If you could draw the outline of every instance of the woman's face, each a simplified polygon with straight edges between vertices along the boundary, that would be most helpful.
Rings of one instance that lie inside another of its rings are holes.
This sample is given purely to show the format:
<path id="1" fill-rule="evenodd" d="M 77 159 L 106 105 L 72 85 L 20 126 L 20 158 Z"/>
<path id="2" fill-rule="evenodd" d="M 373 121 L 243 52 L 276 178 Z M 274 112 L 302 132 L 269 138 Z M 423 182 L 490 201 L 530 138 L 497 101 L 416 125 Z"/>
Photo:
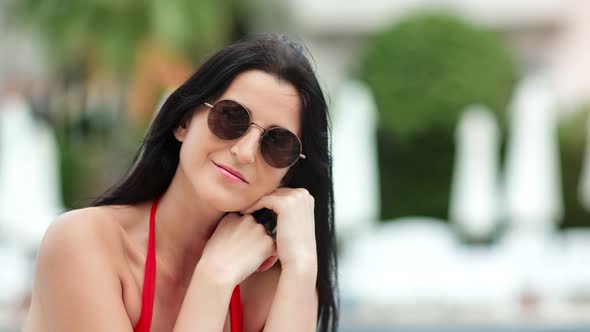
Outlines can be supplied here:
<path id="1" fill-rule="evenodd" d="M 239 211 L 249 206 L 262 196 L 271 192 L 281 185 L 281 181 L 289 168 L 277 169 L 267 164 L 261 154 L 259 144 L 260 138 L 263 133 L 261 129 L 253 125 L 249 129 L 240 139 L 228 141 L 217 138 L 209 129 L 207 123 L 208 108 L 203 105 L 194 114 L 186 128 L 178 128 L 175 132 L 176 138 L 182 142 L 180 153 L 179 171 L 191 185 L 197 196 L 221 211 Z M 231 99 L 238 102 L 250 110 L 253 122 L 266 129 L 277 125 L 290 130 L 301 138 L 301 108 L 300 99 L 296 89 L 288 82 L 280 81 L 274 76 L 259 70 L 250 70 L 238 75 L 223 94 L 216 100 L 210 101 L 213 105 L 217 100 Z M 217 165 L 223 165 L 241 173 L 247 182 L 238 181 Z"/>

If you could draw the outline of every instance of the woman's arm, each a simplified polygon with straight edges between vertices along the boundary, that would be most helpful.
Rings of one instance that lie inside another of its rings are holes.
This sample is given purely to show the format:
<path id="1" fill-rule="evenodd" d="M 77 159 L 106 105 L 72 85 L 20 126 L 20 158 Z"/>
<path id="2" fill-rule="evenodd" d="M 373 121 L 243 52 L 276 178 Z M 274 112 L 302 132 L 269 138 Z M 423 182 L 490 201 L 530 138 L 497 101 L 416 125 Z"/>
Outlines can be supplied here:
<path id="1" fill-rule="evenodd" d="M 248 213 L 263 208 L 272 209 L 277 215 L 276 239 L 278 256 L 281 263 L 282 269 L 274 299 L 264 328 L 264 332 L 289 331 L 314 332 L 316 328 L 318 301 L 314 291 L 317 277 L 317 261 L 315 231 L 315 200 L 305 188 L 278 188 L 271 193 L 262 197 L 242 213 Z"/>
<path id="2" fill-rule="evenodd" d="M 113 262 L 109 257 L 113 252 L 116 244 L 111 236 L 117 234 L 109 231 L 104 225 L 81 219 L 79 212 L 69 212 L 59 217 L 49 228 L 43 238 L 37 260 L 35 280 L 35 289 L 45 325 L 47 331 L 73 332 L 84 331 L 132 331 L 132 327 L 122 299 L 122 287 Z"/>
<path id="3" fill-rule="evenodd" d="M 229 307 L 231 295 L 235 287 L 243 282 L 246 278 L 259 269 L 262 263 L 269 257 L 276 254 L 274 242 L 262 225 L 257 223 L 252 215 L 241 216 L 235 213 L 230 213 L 221 220 L 206 245 L 195 269 L 192 278 L 174 327 L 173 332 L 205 331 L 210 332 L 222 332 Z"/>
<path id="4" fill-rule="evenodd" d="M 316 331 L 318 301 L 317 292 L 315 288 L 316 278 L 316 272 L 311 269 L 292 269 L 286 266 L 281 272 L 277 289 L 263 332 L 273 332 L 277 331 L 286 332 L 290 331 L 305 332 L 312 332 Z"/>
<path id="5" fill-rule="evenodd" d="M 221 276 L 212 274 L 205 264 L 199 263 L 196 268 L 189 287 L 186 294 L 174 327 L 174 332 L 203 331 L 223 331 L 224 326 L 233 289 L 232 283 L 224 280 Z"/>

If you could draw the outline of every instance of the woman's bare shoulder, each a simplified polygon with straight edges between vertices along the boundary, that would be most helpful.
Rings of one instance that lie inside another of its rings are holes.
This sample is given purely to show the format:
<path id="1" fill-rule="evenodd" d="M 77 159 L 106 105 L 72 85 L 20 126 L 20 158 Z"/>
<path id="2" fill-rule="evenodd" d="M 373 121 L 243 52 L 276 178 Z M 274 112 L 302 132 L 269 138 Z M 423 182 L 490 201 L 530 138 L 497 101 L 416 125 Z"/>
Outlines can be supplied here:
<path id="1" fill-rule="evenodd" d="M 57 217 L 55 221 L 51 223 L 46 232 L 41 243 L 40 249 L 40 253 L 44 250 L 60 249 L 60 247 L 67 247 L 71 250 L 77 251 L 81 250 L 92 256 L 93 252 L 87 250 L 101 250 L 102 253 L 110 253 L 118 247 L 122 239 L 121 225 L 106 210 L 100 207 L 91 207 L 68 211 Z"/>
<path id="2" fill-rule="evenodd" d="M 58 260 L 66 258 L 67 262 L 58 263 L 71 265 L 72 268 L 81 268 L 94 262 L 101 262 L 101 268 L 122 278 L 129 273 L 129 266 L 130 258 L 135 252 L 124 220 L 129 219 L 125 211 L 131 210 L 127 208 L 120 209 L 107 206 L 105 207 L 91 207 L 67 211 L 56 218 L 50 225 L 46 231 L 41 242 L 37 258 L 37 268 L 43 272 L 42 268 L 54 268 Z"/>
<path id="3" fill-rule="evenodd" d="M 85 329 L 94 331 L 105 330 L 131 331 L 131 324 L 121 296 L 122 290 L 120 274 L 121 248 L 122 239 L 120 227 L 102 208 L 86 208 L 62 213 L 48 228 L 41 242 L 37 258 L 29 323 L 33 326 L 46 326 L 45 330 L 53 330 L 68 331 Z M 91 316 L 87 308 L 93 308 Z"/>

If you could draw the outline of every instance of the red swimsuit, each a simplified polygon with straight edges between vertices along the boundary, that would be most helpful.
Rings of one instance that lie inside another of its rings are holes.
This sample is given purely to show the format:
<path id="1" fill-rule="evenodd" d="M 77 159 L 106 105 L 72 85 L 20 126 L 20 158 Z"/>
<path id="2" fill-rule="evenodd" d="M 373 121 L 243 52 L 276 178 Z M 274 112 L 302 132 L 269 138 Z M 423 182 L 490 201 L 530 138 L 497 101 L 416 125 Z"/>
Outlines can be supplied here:
<path id="1" fill-rule="evenodd" d="M 156 268 L 155 251 L 155 216 L 159 200 L 159 198 L 152 203 L 150 218 L 148 250 L 146 260 L 144 278 L 144 283 L 142 301 L 142 309 L 139 322 L 134 328 L 134 332 L 149 332 L 152 318 L 155 289 Z M 231 332 L 242 332 L 242 308 L 239 285 L 234 288 L 230 302 L 230 310 Z"/>

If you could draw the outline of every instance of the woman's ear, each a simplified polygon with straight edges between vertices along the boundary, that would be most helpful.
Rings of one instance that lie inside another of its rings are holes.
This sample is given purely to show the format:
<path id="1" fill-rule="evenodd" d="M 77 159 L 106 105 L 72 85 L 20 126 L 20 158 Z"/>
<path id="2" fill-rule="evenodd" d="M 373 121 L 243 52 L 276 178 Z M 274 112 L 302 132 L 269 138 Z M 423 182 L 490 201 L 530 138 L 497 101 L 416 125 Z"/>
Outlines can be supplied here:
<path id="1" fill-rule="evenodd" d="M 187 131 L 186 124 L 187 123 L 184 123 L 182 124 L 174 130 L 174 135 L 179 142 L 183 142 L 186 136 Z"/>
<path id="2" fill-rule="evenodd" d="M 182 119 L 180 121 L 179 126 L 175 129 L 174 129 L 173 133 L 175 137 L 179 142 L 183 142 L 186 136 L 192 120 L 195 114 L 193 111 L 192 113 L 188 113 L 184 115 Z"/>

